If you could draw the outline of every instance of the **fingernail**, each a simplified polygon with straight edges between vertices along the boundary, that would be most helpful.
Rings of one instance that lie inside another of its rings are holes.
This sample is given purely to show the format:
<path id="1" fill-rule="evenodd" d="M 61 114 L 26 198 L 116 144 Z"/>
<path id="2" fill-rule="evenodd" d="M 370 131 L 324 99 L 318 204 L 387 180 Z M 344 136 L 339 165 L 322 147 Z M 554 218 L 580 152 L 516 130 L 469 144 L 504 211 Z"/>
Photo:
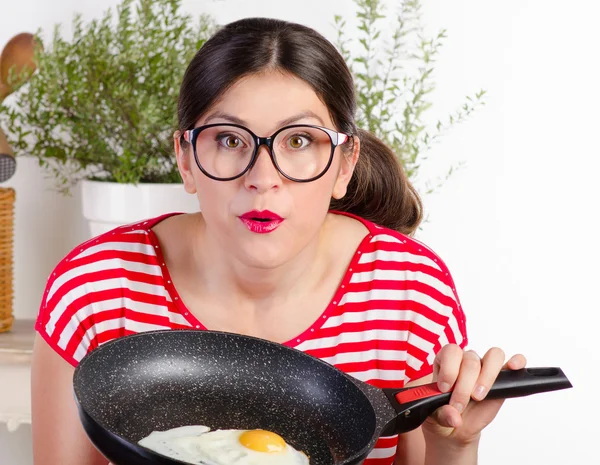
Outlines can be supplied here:
<path id="1" fill-rule="evenodd" d="M 461 403 L 456 403 L 453 405 L 456 410 L 460 413 L 462 413 L 464 409 L 464 405 Z"/>
<path id="2" fill-rule="evenodd" d="M 486 389 L 484 386 L 480 385 L 476 387 L 474 394 L 476 398 L 481 399 L 483 398 L 485 393 Z"/>
<path id="3" fill-rule="evenodd" d="M 441 382 L 439 386 L 440 390 L 445 393 L 446 392 L 448 392 L 450 388 L 450 385 L 448 383 L 444 382 Z"/>

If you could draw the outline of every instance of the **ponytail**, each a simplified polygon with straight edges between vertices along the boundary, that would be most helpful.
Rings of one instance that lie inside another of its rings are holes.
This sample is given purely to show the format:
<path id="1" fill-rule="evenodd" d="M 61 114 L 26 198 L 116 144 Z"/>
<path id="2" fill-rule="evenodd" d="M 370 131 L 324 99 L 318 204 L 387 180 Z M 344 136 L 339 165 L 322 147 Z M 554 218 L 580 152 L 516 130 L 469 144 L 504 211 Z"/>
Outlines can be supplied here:
<path id="1" fill-rule="evenodd" d="M 356 215 L 381 226 L 395 230 L 407 235 L 412 235 L 422 220 L 422 205 L 419 195 L 409 180 L 403 168 L 390 148 L 368 131 L 359 128 L 358 135 L 360 142 L 360 155 L 353 175 L 347 189 L 347 193 L 342 199 L 333 199 L 330 205 L 331 209 Z"/>

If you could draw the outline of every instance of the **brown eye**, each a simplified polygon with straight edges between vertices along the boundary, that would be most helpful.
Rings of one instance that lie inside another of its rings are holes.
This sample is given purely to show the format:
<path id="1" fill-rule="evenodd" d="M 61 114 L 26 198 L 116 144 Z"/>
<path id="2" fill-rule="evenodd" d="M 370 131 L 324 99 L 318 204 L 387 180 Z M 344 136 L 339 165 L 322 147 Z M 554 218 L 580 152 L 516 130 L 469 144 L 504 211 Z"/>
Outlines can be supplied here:
<path id="1" fill-rule="evenodd" d="M 225 142 L 228 148 L 236 148 L 240 145 L 240 141 L 239 138 L 231 136 L 230 136 L 226 138 Z"/>
<path id="2" fill-rule="evenodd" d="M 289 140 L 290 147 L 296 149 L 303 147 L 303 143 L 304 141 L 302 137 L 298 136 L 292 136 Z"/>

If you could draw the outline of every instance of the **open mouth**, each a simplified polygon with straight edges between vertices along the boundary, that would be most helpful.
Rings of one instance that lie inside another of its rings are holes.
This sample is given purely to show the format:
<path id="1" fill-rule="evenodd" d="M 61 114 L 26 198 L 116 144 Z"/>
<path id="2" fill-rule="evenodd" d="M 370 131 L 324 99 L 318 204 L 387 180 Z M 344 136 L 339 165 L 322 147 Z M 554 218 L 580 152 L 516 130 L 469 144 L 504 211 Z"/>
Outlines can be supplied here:
<path id="1" fill-rule="evenodd" d="M 251 232 L 264 234 L 271 232 L 278 228 L 279 225 L 285 220 L 278 215 L 266 210 L 264 211 L 252 211 L 240 216 L 240 219 Z"/>

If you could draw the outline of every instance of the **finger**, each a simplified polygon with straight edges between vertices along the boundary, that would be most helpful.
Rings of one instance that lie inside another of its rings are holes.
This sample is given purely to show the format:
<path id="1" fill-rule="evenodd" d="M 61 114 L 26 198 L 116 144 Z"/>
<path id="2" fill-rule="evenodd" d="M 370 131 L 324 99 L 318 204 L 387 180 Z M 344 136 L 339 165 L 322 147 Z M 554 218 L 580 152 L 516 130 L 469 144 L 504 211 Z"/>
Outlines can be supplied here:
<path id="1" fill-rule="evenodd" d="M 434 365 L 437 363 L 438 367 L 437 374 L 437 380 L 438 388 L 443 392 L 448 392 L 457 380 L 463 356 L 463 351 L 458 345 L 452 344 L 448 344 L 441 349 L 437 356 Z"/>
<path id="2" fill-rule="evenodd" d="M 517 354 L 513 356 L 512 356 L 504 366 L 503 368 L 509 369 L 512 370 L 518 370 L 523 368 L 527 365 L 527 361 L 525 356 L 521 354 Z"/>
<path id="3" fill-rule="evenodd" d="M 460 413 L 462 413 L 466 407 L 470 399 L 481 372 L 481 359 L 475 351 L 472 350 L 464 352 L 457 380 L 454 386 L 452 394 L 449 403 Z"/>
<path id="4" fill-rule="evenodd" d="M 496 347 L 489 350 L 483 357 L 481 367 L 481 371 L 472 393 L 472 397 L 477 400 L 483 400 L 496 379 L 504 364 L 505 358 L 505 352 L 501 349 Z"/>
<path id="5" fill-rule="evenodd" d="M 440 426 L 448 428 L 458 428 L 462 425 L 463 421 L 461 416 L 454 407 L 449 405 L 445 405 L 437 409 L 430 417 Z"/>

